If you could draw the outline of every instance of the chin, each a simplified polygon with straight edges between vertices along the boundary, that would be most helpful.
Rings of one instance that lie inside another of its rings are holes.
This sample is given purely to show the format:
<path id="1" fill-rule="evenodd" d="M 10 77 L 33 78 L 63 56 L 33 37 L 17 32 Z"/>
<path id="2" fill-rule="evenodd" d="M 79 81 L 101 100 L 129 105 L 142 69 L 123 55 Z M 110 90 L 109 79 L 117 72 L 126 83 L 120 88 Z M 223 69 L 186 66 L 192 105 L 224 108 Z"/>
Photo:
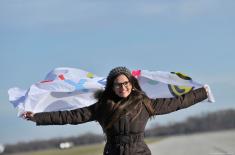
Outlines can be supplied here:
<path id="1" fill-rule="evenodd" d="M 129 96 L 129 94 L 120 94 L 119 96 L 123 98 L 125 98 Z"/>

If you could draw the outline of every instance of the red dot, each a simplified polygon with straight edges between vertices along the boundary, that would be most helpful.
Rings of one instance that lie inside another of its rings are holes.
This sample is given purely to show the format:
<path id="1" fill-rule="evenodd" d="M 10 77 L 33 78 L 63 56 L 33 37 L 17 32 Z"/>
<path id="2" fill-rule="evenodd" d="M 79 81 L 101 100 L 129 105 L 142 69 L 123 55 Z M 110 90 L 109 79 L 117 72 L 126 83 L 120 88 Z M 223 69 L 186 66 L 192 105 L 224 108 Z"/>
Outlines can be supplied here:
<path id="1" fill-rule="evenodd" d="M 61 80 L 65 80 L 64 75 L 62 74 L 58 76 Z"/>
<path id="2" fill-rule="evenodd" d="M 141 70 L 133 70 L 132 73 L 132 75 L 136 77 L 137 79 L 141 74 Z"/>

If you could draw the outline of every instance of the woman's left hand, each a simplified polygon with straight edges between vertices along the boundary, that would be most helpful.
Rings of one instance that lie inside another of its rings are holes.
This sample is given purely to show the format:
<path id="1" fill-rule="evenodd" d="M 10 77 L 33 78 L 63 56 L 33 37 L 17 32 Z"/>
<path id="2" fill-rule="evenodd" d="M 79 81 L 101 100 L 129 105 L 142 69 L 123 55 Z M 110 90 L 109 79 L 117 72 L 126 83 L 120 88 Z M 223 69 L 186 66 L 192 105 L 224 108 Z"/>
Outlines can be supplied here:
<path id="1" fill-rule="evenodd" d="M 210 102 L 215 102 L 215 100 L 210 88 L 209 85 L 206 84 L 203 86 L 206 91 L 209 103 Z"/>

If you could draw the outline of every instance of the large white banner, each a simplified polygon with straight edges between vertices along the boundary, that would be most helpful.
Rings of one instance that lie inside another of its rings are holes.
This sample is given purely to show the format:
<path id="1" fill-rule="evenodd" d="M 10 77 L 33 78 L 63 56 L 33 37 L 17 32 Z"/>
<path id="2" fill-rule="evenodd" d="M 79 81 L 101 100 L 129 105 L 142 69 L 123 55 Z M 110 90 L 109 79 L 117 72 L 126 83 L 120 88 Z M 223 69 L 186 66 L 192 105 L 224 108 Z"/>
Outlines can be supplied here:
<path id="1" fill-rule="evenodd" d="M 20 115 L 26 111 L 32 111 L 33 113 L 63 110 L 70 110 L 85 107 L 95 103 L 96 101 L 93 95 L 97 90 L 104 89 L 106 82 L 106 78 L 97 76 L 95 74 L 80 69 L 72 68 L 67 68 L 56 68 L 47 74 L 47 75 L 43 81 L 33 84 L 28 90 L 24 90 L 16 87 L 8 89 L 9 100 L 19 111 L 18 115 Z M 194 89 L 198 88 L 203 87 L 203 84 L 198 83 L 194 81 L 189 77 L 183 74 L 179 73 L 157 71 L 139 70 L 135 70 L 131 72 L 138 80 L 142 89 L 143 89 L 150 98 L 168 98 L 184 94 Z M 209 92 L 209 101 L 214 102 L 213 94 L 211 92 L 208 86 Z"/>

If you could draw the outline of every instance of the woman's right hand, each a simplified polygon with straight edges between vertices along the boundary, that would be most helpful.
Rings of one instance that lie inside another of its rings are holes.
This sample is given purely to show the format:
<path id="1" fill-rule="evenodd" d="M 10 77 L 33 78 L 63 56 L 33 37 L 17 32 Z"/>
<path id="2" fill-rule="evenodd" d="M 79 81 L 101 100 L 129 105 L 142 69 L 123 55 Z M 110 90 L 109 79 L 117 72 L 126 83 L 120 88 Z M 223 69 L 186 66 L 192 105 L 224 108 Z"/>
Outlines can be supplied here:
<path id="1" fill-rule="evenodd" d="M 34 115 L 34 113 L 30 111 L 27 111 L 22 113 L 22 117 L 27 120 L 29 120 L 35 122 Z"/>

